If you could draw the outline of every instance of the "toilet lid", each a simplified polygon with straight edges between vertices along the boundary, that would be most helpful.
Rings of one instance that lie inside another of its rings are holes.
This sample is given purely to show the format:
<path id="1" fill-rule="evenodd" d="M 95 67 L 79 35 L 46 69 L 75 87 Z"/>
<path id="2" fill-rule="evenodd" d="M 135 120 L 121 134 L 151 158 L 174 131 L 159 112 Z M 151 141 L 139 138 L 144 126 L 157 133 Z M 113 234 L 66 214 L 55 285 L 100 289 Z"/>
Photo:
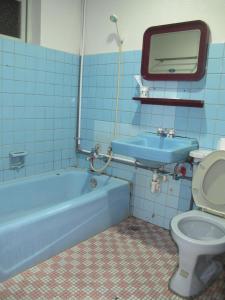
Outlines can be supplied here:
<path id="1" fill-rule="evenodd" d="M 225 151 L 221 150 L 222 151 L 215 151 L 208 155 L 199 165 L 194 175 L 192 185 L 192 191 L 194 200 L 197 206 L 198 206 L 209 212 L 220 215 L 225 217 Z"/>

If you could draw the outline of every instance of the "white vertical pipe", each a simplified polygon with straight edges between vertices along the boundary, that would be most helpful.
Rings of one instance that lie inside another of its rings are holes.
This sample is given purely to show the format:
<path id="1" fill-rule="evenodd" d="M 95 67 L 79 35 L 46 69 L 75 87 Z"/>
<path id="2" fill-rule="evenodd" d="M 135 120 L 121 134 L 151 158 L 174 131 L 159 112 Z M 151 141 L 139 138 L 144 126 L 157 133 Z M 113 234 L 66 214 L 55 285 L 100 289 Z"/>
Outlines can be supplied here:
<path id="1" fill-rule="evenodd" d="M 82 28 L 81 39 L 80 58 L 80 63 L 79 82 L 78 106 L 77 107 L 78 111 L 77 118 L 78 116 L 77 125 L 77 137 L 76 135 L 77 141 L 77 145 L 79 149 L 80 145 L 81 127 L 81 113 L 82 95 L 83 76 L 83 70 L 84 54 L 85 40 L 86 22 L 86 0 L 81 0 L 82 2 Z"/>

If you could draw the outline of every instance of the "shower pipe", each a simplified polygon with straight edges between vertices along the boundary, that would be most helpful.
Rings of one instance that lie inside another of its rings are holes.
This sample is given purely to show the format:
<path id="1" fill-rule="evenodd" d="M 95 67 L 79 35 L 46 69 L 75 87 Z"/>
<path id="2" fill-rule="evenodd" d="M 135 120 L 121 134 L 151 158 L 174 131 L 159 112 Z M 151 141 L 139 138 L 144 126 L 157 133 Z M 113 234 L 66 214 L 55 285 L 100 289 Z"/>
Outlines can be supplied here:
<path id="1" fill-rule="evenodd" d="M 86 20 L 86 0 L 82 0 L 82 28 L 81 41 L 80 60 L 79 81 L 78 101 L 77 108 L 77 124 L 76 129 L 77 127 L 75 140 L 76 142 L 76 151 L 81 154 L 87 155 L 91 154 L 91 150 L 82 149 L 81 146 L 81 114 L 82 96 L 83 76 L 84 53 L 85 41 Z M 125 164 L 132 166 L 137 166 L 137 165 L 134 160 L 124 159 L 113 155 L 112 160 L 113 161 Z M 102 158 L 108 159 L 108 155 L 101 153 L 98 155 Z"/>
<path id="2" fill-rule="evenodd" d="M 121 71 L 121 64 L 122 48 L 123 40 L 122 40 L 119 32 L 117 23 L 118 19 L 119 18 L 115 15 L 110 15 L 110 21 L 114 23 L 116 25 L 117 35 L 118 40 L 119 38 L 118 45 L 118 57 L 117 68 L 118 66 L 117 72 L 117 76 L 116 95 L 116 103 L 115 118 L 114 122 L 113 139 L 115 139 L 117 135 L 118 119 L 119 106 L 120 92 Z M 90 170 L 91 170 L 97 173 L 103 173 L 110 164 L 113 156 L 112 147 L 110 146 L 107 153 L 108 155 L 108 160 L 104 159 L 104 164 L 101 168 L 96 168 L 94 164 L 94 159 L 90 158 Z"/>
<path id="3" fill-rule="evenodd" d="M 75 139 L 76 143 L 76 152 L 85 155 L 89 155 L 91 154 L 91 150 L 82 149 L 81 146 L 81 111 L 82 97 L 83 75 L 84 53 L 85 41 L 86 19 L 86 0 L 82 0 L 82 26 L 81 43 L 80 58 L 79 81 L 78 101 L 77 108 L 77 112 L 76 135 Z M 130 166 L 137 168 L 139 168 L 151 171 L 157 170 L 161 174 L 173 176 L 175 174 L 172 172 L 166 172 L 168 171 L 152 168 L 141 163 L 135 160 L 128 159 L 113 155 L 112 157 L 112 161 Z M 100 160 L 101 159 L 108 159 L 109 155 L 103 153 L 99 153 Z M 177 179 L 184 179 L 191 180 L 192 178 L 193 177 L 183 176 L 179 176 L 181 177 L 177 177 Z"/>

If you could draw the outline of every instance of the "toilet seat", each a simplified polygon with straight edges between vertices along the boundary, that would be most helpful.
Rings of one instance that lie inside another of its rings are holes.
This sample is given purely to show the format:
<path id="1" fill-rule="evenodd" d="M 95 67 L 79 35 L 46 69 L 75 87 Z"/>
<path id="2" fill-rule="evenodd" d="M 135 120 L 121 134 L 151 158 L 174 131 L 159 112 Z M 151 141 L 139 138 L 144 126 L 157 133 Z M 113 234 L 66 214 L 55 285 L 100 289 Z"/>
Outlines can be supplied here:
<path id="1" fill-rule="evenodd" d="M 221 216 L 225 218 L 225 151 L 221 150 L 222 151 L 215 151 L 208 155 L 199 165 L 195 173 L 192 184 L 192 190 L 193 198 L 197 206 L 201 208 L 205 211 Z"/>

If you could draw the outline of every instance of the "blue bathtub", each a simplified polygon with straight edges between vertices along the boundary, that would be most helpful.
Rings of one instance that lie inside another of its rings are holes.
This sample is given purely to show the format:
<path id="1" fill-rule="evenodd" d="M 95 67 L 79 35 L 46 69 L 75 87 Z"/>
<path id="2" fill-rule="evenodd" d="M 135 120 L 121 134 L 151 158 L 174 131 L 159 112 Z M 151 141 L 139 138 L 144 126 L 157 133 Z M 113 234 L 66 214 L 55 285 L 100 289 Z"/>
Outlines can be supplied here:
<path id="1" fill-rule="evenodd" d="M 102 175 L 94 175 L 78 169 L 69 170 L 56 172 L 43 175 L 34 176 L 27 179 L 19 180 L 9 183 L 0 185 L 0 281 L 3 281 L 12 276 L 80 242 L 98 233 L 103 231 L 109 227 L 120 222 L 129 216 L 129 185 L 126 181 Z"/>

